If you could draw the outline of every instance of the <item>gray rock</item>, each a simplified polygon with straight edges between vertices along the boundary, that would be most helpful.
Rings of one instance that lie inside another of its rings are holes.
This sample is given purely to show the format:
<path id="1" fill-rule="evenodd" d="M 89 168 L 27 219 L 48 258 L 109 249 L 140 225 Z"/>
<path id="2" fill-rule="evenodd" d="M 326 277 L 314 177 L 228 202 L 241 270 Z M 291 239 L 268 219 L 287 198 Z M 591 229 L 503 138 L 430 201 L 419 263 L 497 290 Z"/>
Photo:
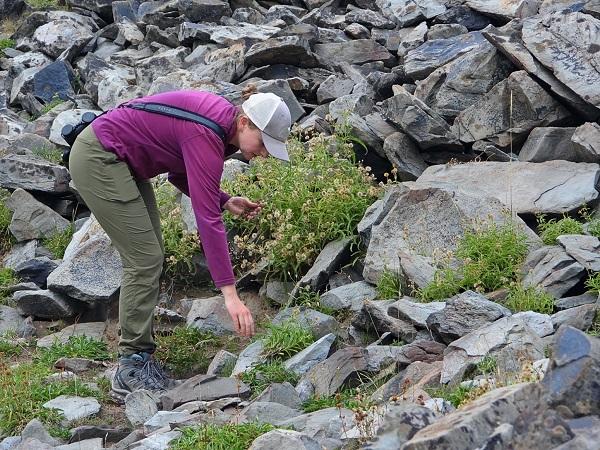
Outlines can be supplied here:
<path id="1" fill-rule="evenodd" d="M 325 286 L 330 275 L 340 267 L 345 262 L 349 255 L 350 238 L 345 238 L 340 240 L 329 242 L 318 255 L 313 265 L 298 283 L 292 294 L 293 296 L 297 292 L 297 288 L 305 286 L 310 286 L 311 290 L 317 291 Z"/>
<path id="2" fill-rule="evenodd" d="M 446 39 L 440 39 L 427 41 L 422 45 L 408 52 L 405 58 L 405 70 L 407 75 L 414 80 L 420 80 L 425 78 L 438 68 L 460 56 L 486 43 L 485 39 L 480 32 L 472 32 L 467 34 L 461 35 Z"/>
<path id="3" fill-rule="evenodd" d="M 428 396 L 423 389 L 429 386 L 438 386 L 442 365 L 441 360 L 430 363 L 418 361 L 412 363 L 395 375 L 376 390 L 369 398 L 378 403 L 387 402 L 393 397 L 398 400 L 410 402 L 420 403 L 419 397 L 428 398 Z"/>
<path id="4" fill-rule="evenodd" d="M 104 447 L 104 442 L 103 438 L 94 438 L 90 439 L 84 440 L 78 442 L 56 446 L 54 450 L 102 450 Z"/>
<path id="5" fill-rule="evenodd" d="M 432 110 L 424 103 L 403 88 L 398 86 L 395 91 L 395 95 L 383 102 L 383 115 L 389 120 L 400 127 L 402 131 L 411 137 L 421 149 L 429 149 L 444 145 L 447 150 L 461 150 L 462 146 L 453 132 L 444 119 Z"/>
<path id="6" fill-rule="evenodd" d="M 283 282 L 274 280 L 272 281 L 267 281 L 261 288 L 259 294 L 276 303 L 280 305 L 287 305 L 290 301 L 290 294 L 293 289 L 294 284 L 290 282 Z"/>
<path id="7" fill-rule="evenodd" d="M 580 295 L 571 297 L 567 297 L 555 300 L 554 304 L 556 310 L 562 310 L 572 308 L 583 305 L 596 303 L 598 299 L 598 295 L 591 293 L 585 293 Z"/>
<path id="8" fill-rule="evenodd" d="M 250 369 L 256 364 L 264 362 L 266 360 L 262 354 L 263 350 L 263 340 L 257 340 L 246 347 L 239 355 L 232 371 L 231 376 L 233 377 L 246 371 Z"/>
<path id="9" fill-rule="evenodd" d="M 143 424 L 146 434 L 149 434 L 162 428 L 169 425 L 182 422 L 190 418 L 191 414 L 186 410 L 182 411 L 158 411 Z"/>
<path id="10" fill-rule="evenodd" d="M 262 401 L 254 401 L 241 411 L 241 416 L 250 421 L 255 420 L 262 423 L 268 423 L 276 425 L 287 420 L 300 415 L 300 411 L 278 403 Z"/>
<path id="11" fill-rule="evenodd" d="M 317 340 L 318 339 L 330 333 L 338 333 L 340 329 L 340 325 L 333 317 L 306 307 L 293 307 L 283 309 L 273 318 L 272 322 L 275 326 L 291 319 L 302 327 L 310 329 Z"/>
<path id="12" fill-rule="evenodd" d="M 0 450 L 13 450 L 18 447 L 22 440 L 21 436 L 9 436 L 0 441 Z"/>
<path id="13" fill-rule="evenodd" d="M 587 270 L 590 271 L 596 272 L 600 271 L 600 241 L 596 236 L 573 235 L 560 235 L 556 240 L 565 250 L 568 255 L 573 258 Z"/>
<path id="14" fill-rule="evenodd" d="M 324 361 L 317 364 L 304 374 L 303 379 L 307 380 L 314 386 L 314 395 L 325 396 L 333 395 L 342 386 L 346 383 L 357 377 L 359 373 L 367 369 L 366 351 L 362 348 L 358 347 L 347 347 L 336 352 Z"/>
<path id="15" fill-rule="evenodd" d="M 326 359 L 336 338 L 335 334 L 331 333 L 322 337 L 308 347 L 301 351 L 284 362 L 285 367 L 299 375 L 303 375 L 317 364 L 320 363 Z"/>
<path id="16" fill-rule="evenodd" d="M 421 406 L 410 404 L 405 404 L 395 405 L 393 404 L 388 406 L 386 413 L 378 430 L 374 442 L 369 444 L 364 448 L 368 450 L 387 450 L 393 448 L 400 448 L 404 443 L 412 438 L 417 431 L 435 422 L 438 417 L 429 409 Z"/>
<path id="17" fill-rule="evenodd" d="M 416 254 L 412 254 L 400 251 L 398 253 L 400 267 L 408 286 L 414 287 L 416 289 L 423 288 L 433 282 L 437 271 L 438 270 L 436 266 L 433 258 Z"/>
<path id="18" fill-rule="evenodd" d="M 189 55 L 190 51 L 187 47 L 180 46 L 174 49 L 170 49 L 157 53 L 150 57 L 139 60 L 135 68 L 138 84 L 141 88 L 150 86 L 155 79 L 160 76 L 166 75 L 183 66 L 185 57 Z"/>
<path id="19" fill-rule="evenodd" d="M 600 126 L 596 123 L 588 122 L 576 128 L 571 138 L 571 140 L 579 161 L 588 162 L 600 162 L 600 148 L 598 143 L 600 140 Z"/>
<path id="20" fill-rule="evenodd" d="M 568 423 L 569 427 L 575 434 L 575 438 L 556 448 L 556 450 L 594 450 L 600 437 L 600 418 L 597 416 L 586 416 L 569 420 Z"/>
<path id="21" fill-rule="evenodd" d="M 9 227 L 12 234 L 20 241 L 42 238 L 47 238 L 65 230 L 69 226 L 69 222 L 51 209 L 37 200 L 30 194 L 23 189 L 17 188 L 6 202 L 6 206 L 13 212 L 11 223 Z"/>
<path id="22" fill-rule="evenodd" d="M 372 98 L 366 95 L 357 93 L 355 94 L 351 94 L 340 97 L 332 101 L 329 105 L 329 112 L 332 117 L 337 120 L 343 120 L 345 114 L 353 112 L 362 117 L 367 115 L 372 111 L 374 104 Z"/>
<path id="23" fill-rule="evenodd" d="M 599 166 L 595 164 L 579 163 L 564 161 L 549 161 L 542 163 L 516 162 L 507 163 L 499 162 L 486 162 L 462 164 L 452 166 L 442 165 L 430 166 L 417 181 L 418 186 L 450 185 L 471 195 L 494 197 L 517 213 L 562 213 L 577 209 L 596 198 L 598 194 L 594 187 L 600 173 Z M 511 189 L 511 186 L 524 186 L 528 189 Z"/>
<path id="24" fill-rule="evenodd" d="M 99 367 L 102 364 L 91 359 L 81 358 L 70 358 L 62 357 L 55 362 L 54 367 L 56 368 L 75 373 L 82 373 L 91 369 Z"/>
<path id="25" fill-rule="evenodd" d="M 387 49 L 374 41 L 370 39 L 360 39 L 346 42 L 315 44 L 314 49 L 320 60 L 322 62 L 328 65 L 339 65 L 343 63 L 360 64 L 377 61 L 382 61 L 385 65 L 393 66 L 395 58 Z"/>
<path id="26" fill-rule="evenodd" d="M 24 427 L 21 433 L 21 439 L 24 441 L 29 438 L 36 439 L 41 442 L 53 446 L 60 444 L 56 439 L 51 436 L 43 424 L 36 418 L 34 418 Z"/>
<path id="27" fill-rule="evenodd" d="M 135 444 L 129 448 L 133 449 L 142 450 L 166 450 L 170 447 L 170 443 L 181 437 L 182 432 L 178 430 L 174 430 L 163 433 L 154 434 L 140 440 L 136 440 Z"/>
<path id="28" fill-rule="evenodd" d="M 66 294 L 74 298 L 91 303 L 99 301 L 106 302 L 113 296 L 120 287 L 123 270 L 120 255 L 107 236 L 103 234 L 94 237 L 78 245 L 48 277 L 47 282 L 49 289 Z"/>
<path id="29" fill-rule="evenodd" d="M 539 286 L 556 298 L 559 298 L 567 292 L 581 280 L 585 275 L 585 269 L 565 252 L 560 246 L 545 246 L 530 253 L 523 264 L 521 271 L 523 276 L 523 286 Z"/>
<path id="30" fill-rule="evenodd" d="M 158 405 L 159 398 L 153 393 L 144 389 L 128 394 L 125 398 L 125 413 L 129 421 L 134 427 L 143 424 L 154 416 L 158 411 Z"/>
<path id="31" fill-rule="evenodd" d="M 512 72 L 507 79 L 497 84 L 479 100 L 457 116 L 452 129 L 455 135 L 460 136 L 461 141 L 467 143 L 482 139 L 487 139 L 499 146 L 505 148 L 509 147 L 513 141 L 519 142 L 535 127 L 557 125 L 566 120 L 571 114 L 524 71 Z M 512 119 L 509 110 L 502 109 L 501 105 L 510 104 L 510 96 L 519 98 L 518 104 L 513 102 Z"/>
<path id="32" fill-rule="evenodd" d="M 39 318 L 54 319 L 60 319 L 70 317 L 74 315 L 76 311 L 75 305 L 73 301 L 64 295 L 45 289 L 47 290 L 23 291 L 18 291 L 12 294 L 17 306 L 22 313 L 26 315 L 32 315 Z"/>
<path id="33" fill-rule="evenodd" d="M 364 244 L 368 246 L 371 235 L 371 231 L 373 227 L 379 224 L 395 204 L 398 198 L 409 190 L 406 186 L 401 184 L 397 185 L 388 186 L 385 190 L 383 198 L 374 202 L 365 212 L 363 217 L 357 226 L 357 230 L 362 239 Z"/>
<path id="34" fill-rule="evenodd" d="M 417 337 L 417 329 L 408 321 L 398 319 L 388 315 L 388 308 L 395 300 L 384 300 L 380 301 L 366 301 L 358 314 L 353 317 L 352 325 L 365 331 L 374 333 L 379 336 L 389 331 L 395 338 L 403 340 L 405 342 L 413 342 Z"/>
<path id="35" fill-rule="evenodd" d="M 351 94 L 355 83 L 349 78 L 332 75 L 319 85 L 316 93 L 317 95 L 317 100 L 319 104 L 325 103 L 336 99 L 342 96 Z"/>
<path id="36" fill-rule="evenodd" d="M 288 382 L 282 383 L 273 383 L 269 386 L 261 393 L 258 395 L 254 401 L 267 402 L 274 402 L 288 407 L 294 409 L 300 409 L 302 403 L 294 387 Z"/>
<path id="37" fill-rule="evenodd" d="M 396 132 L 387 137 L 383 144 L 383 150 L 387 158 L 397 170 L 396 176 L 399 181 L 413 181 L 417 179 L 427 167 L 427 166 L 416 144 L 405 134 L 400 132 Z"/>
<path id="38" fill-rule="evenodd" d="M 219 296 L 202 299 L 194 299 L 191 304 L 191 307 L 187 315 L 187 325 L 205 331 L 210 332 L 219 336 L 224 335 L 233 334 L 235 330 L 233 323 L 228 313 L 224 303 L 223 297 Z"/>
<path id="39" fill-rule="evenodd" d="M 233 26 L 228 26 L 205 24 L 200 24 L 188 22 L 184 22 L 179 29 L 179 40 L 181 44 L 186 45 L 196 42 L 204 43 L 213 42 L 219 44 L 224 44 L 230 41 L 233 42 L 244 38 L 255 39 L 260 41 L 264 41 L 280 31 L 280 29 L 276 27 L 265 25 L 255 25 L 248 23 L 241 22 Z"/>
<path id="40" fill-rule="evenodd" d="M 584 331 L 588 330 L 591 326 L 594 320 L 594 318 L 599 308 L 598 304 L 588 304 L 567 309 L 556 313 L 551 316 L 551 320 L 555 330 L 564 325 L 570 326 Z"/>
<path id="41" fill-rule="evenodd" d="M 38 240 L 33 240 L 29 241 L 15 244 L 6 255 L 3 262 L 3 266 L 14 270 L 20 263 L 30 260 L 36 256 L 36 251 L 38 247 Z"/>
<path id="42" fill-rule="evenodd" d="M 65 395 L 61 395 L 47 402 L 42 405 L 44 408 L 57 409 L 64 415 L 64 422 L 68 423 L 68 422 L 88 417 L 94 415 L 100 411 L 101 405 L 94 397 L 84 397 Z"/>
<path id="43" fill-rule="evenodd" d="M 294 64 L 303 67 L 317 67 L 318 63 L 315 54 L 312 52 L 308 41 L 301 37 L 295 36 L 283 36 L 279 37 L 273 37 L 257 43 L 248 49 L 245 56 L 245 61 L 248 65 L 259 66 L 278 64 Z"/>
<path id="44" fill-rule="evenodd" d="M 325 438 L 342 439 L 346 430 L 350 429 L 355 423 L 352 411 L 345 408 L 332 407 L 310 413 L 304 414 L 288 420 L 278 425 L 281 427 L 291 427 L 295 430 L 303 433 L 322 442 Z"/>
<path id="45" fill-rule="evenodd" d="M 391 29 L 395 28 L 395 22 L 388 19 L 378 12 L 367 9 L 361 9 L 357 8 L 350 11 L 344 16 L 347 23 L 358 23 L 371 28 L 376 28 Z"/>
<path id="46" fill-rule="evenodd" d="M 561 11 L 549 15 L 539 16 L 524 21 L 522 33 L 524 43 L 528 50 L 560 80 L 586 101 L 596 107 L 600 107 L 600 94 L 598 87 L 600 80 L 600 72 L 596 64 L 595 46 L 600 34 L 600 21 L 592 16 L 578 12 Z M 585 29 L 587 33 L 579 33 L 580 29 Z M 563 55 L 558 59 L 556 55 Z"/>
<path id="47" fill-rule="evenodd" d="M 446 306 L 446 302 L 432 302 L 426 303 L 412 302 L 410 297 L 404 297 L 389 305 L 387 312 L 390 316 L 411 322 L 414 325 L 421 328 L 427 328 L 427 320 L 432 314 L 443 310 Z"/>
<path id="48" fill-rule="evenodd" d="M 511 315 L 510 310 L 494 302 L 489 301 L 482 295 L 472 291 L 466 291 L 447 300 L 445 308 L 437 312 L 432 313 L 427 319 L 427 325 L 440 340 L 448 344 L 482 327 L 503 317 L 507 317 Z"/>
<path id="49" fill-rule="evenodd" d="M 36 343 L 37 347 L 44 348 L 51 347 L 53 343 L 66 344 L 71 336 L 86 336 L 91 339 L 98 340 L 102 340 L 106 327 L 106 322 L 86 322 L 71 325 L 64 328 L 60 331 L 40 338 Z"/>
<path id="50" fill-rule="evenodd" d="M 417 48 L 425 42 L 428 29 L 426 22 L 423 22 L 414 27 L 401 28 L 398 33 L 398 37 L 399 43 L 397 47 L 397 56 L 403 60 L 407 53 L 412 50 Z"/>
<path id="51" fill-rule="evenodd" d="M 503 80 L 509 75 L 513 68 L 506 58 L 502 55 L 488 42 L 483 42 L 475 48 L 433 71 L 426 79 L 419 83 L 413 94 L 425 103 L 435 112 L 449 121 L 455 118 L 458 114 L 478 101 L 495 85 Z"/>
<path id="52" fill-rule="evenodd" d="M 403 369 L 415 362 L 430 363 L 442 360 L 446 345 L 430 340 L 420 340 L 409 344 L 399 346 L 395 345 L 370 345 L 366 347 L 367 355 L 367 366 L 372 372 L 377 372 L 391 364 L 395 365 L 398 369 Z"/>
<path id="53" fill-rule="evenodd" d="M 15 333 L 19 337 L 24 337 L 28 336 L 30 332 L 29 330 L 30 326 L 24 317 L 19 312 L 16 308 L 4 305 L 0 305 L 0 335 L 4 335 L 8 333 Z"/>
<path id="54" fill-rule="evenodd" d="M 207 369 L 206 375 L 228 376 L 230 374 L 225 374 L 225 369 L 234 367 L 237 360 L 237 356 L 221 348 L 217 353 L 212 360 Z"/>
<path id="55" fill-rule="evenodd" d="M 371 36 L 369 29 L 365 26 L 357 23 L 352 23 L 344 28 L 344 33 L 353 39 L 369 39 Z M 389 50 L 387 46 L 385 47 Z"/>
<path id="56" fill-rule="evenodd" d="M 444 39 L 451 38 L 459 35 L 468 33 L 469 30 L 464 25 L 458 24 L 436 24 L 431 27 L 427 33 L 427 40 Z"/>
<path id="57" fill-rule="evenodd" d="M 32 282 L 42 288 L 46 286 L 47 277 L 58 265 L 55 261 L 45 256 L 41 257 L 37 257 L 21 263 L 14 268 L 15 272 L 19 278 L 25 282 Z"/>
<path id="58" fill-rule="evenodd" d="M 172 410 L 178 406 L 194 400 L 209 401 L 222 398 L 233 397 L 247 398 L 250 393 L 250 388 L 240 381 L 230 377 L 221 378 L 210 375 L 196 375 L 173 389 L 162 395 L 160 398 L 164 409 L 168 411 Z"/>
<path id="59" fill-rule="evenodd" d="M 386 0 L 377 2 L 377 6 L 386 17 L 393 17 L 394 19 L 401 28 L 410 25 L 424 21 L 426 19 L 430 19 L 446 12 L 446 8 L 442 2 L 427 0 Z"/>
<path id="60" fill-rule="evenodd" d="M 596 338 L 587 335 L 581 331 L 569 326 L 564 326 L 558 331 L 552 353 L 552 360 L 542 384 L 549 393 L 550 405 L 554 407 L 563 406 L 569 409 L 571 414 L 576 416 L 593 414 L 598 415 L 600 411 L 600 405 L 597 400 L 600 396 L 600 386 L 597 382 L 600 371 L 600 341 Z"/>
<path id="61" fill-rule="evenodd" d="M 38 49 L 53 58 L 57 58 L 66 50 L 71 47 L 78 48 L 82 48 L 93 36 L 93 34 L 98 28 L 94 21 L 90 18 L 77 14 L 69 12 L 57 12 L 48 18 L 48 21 L 36 29 L 32 36 L 32 44 Z"/>
<path id="62" fill-rule="evenodd" d="M 264 434 L 256 438 L 248 450 L 279 450 L 283 448 L 287 450 L 321 450 L 322 448 L 316 440 L 308 436 L 293 430 L 289 430 L 275 429 Z"/>
<path id="63" fill-rule="evenodd" d="M 46 104 L 51 102 L 56 96 L 62 99 L 66 99 L 75 95 L 72 84 L 75 78 L 72 68 L 68 64 L 63 61 L 58 60 L 45 66 L 40 70 L 34 74 L 33 78 L 34 94 L 36 98 L 40 99 Z"/>
<path id="64" fill-rule="evenodd" d="M 478 363 L 486 356 L 501 351 L 504 347 L 511 346 L 518 347 L 521 359 L 526 358 L 532 361 L 543 358 L 544 344 L 534 331 L 525 324 L 521 318 L 504 317 L 488 325 L 482 327 L 456 340 L 449 345 L 445 353 L 442 373 L 440 383 L 446 383 L 460 380 L 468 368 Z"/>
<path id="65" fill-rule="evenodd" d="M 366 281 L 376 284 L 384 270 L 401 273 L 398 258 L 405 254 L 432 257 L 437 254 L 455 250 L 457 241 L 476 221 L 488 221 L 490 216 L 499 225 L 507 220 L 503 212 L 505 207 L 499 201 L 486 197 L 479 197 L 451 191 L 447 188 L 436 188 L 413 189 L 398 197 L 378 225 L 373 226 L 365 260 L 363 275 Z M 533 245 L 540 242 L 539 238 L 517 217 L 518 224 Z M 482 189 L 481 177 L 476 189 Z M 469 178 L 464 176 L 460 179 L 464 182 Z M 430 169 L 426 169 L 422 178 L 427 174 Z M 422 182 L 418 179 L 417 186 Z"/>
<path id="66" fill-rule="evenodd" d="M 538 3 L 524 0 L 512 0 L 500 3 L 489 0 L 467 0 L 466 4 L 473 10 L 489 15 L 509 20 L 515 18 L 525 18 L 537 14 Z"/>
<path id="67" fill-rule="evenodd" d="M 563 127 L 537 127 L 532 130 L 519 153 L 519 161 L 540 162 L 555 160 L 563 160 L 577 162 L 583 162 L 577 155 L 575 147 L 571 141 L 575 128 Z"/>
<path id="68" fill-rule="evenodd" d="M 550 316 L 546 314 L 539 313 L 532 311 L 524 311 L 513 314 L 514 319 L 519 318 L 541 338 L 553 334 L 554 330 L 553 323 Z"/>
<path id="69" fill-rule="evenodd" d="M 347 309 L 354 311 L 359 311 L 362 307 L 365 300 L 374 300 L 378 295 L 375 287 L 364 281 L 360 281 L 358 282 L 352 283 L 329 290 L 320 296 L 320 303 L 321 305 L 334 310 Z"/>

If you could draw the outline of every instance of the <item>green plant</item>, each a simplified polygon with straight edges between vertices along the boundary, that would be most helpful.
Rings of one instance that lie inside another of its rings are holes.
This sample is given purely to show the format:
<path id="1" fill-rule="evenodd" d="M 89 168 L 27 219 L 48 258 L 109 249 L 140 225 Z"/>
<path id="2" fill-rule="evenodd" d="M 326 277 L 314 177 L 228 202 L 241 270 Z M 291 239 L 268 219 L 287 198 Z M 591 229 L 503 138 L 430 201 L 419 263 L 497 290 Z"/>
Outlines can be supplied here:
<path id="1" fill-rule="evenodd" d="M 591 275 L 588 278 L 585 282 L 585 286 L 588 290 L 588 292 L 592 292 L 600 295 L 600 272 L 596 272 Z"/>
<path id="2" fill-rule="evenodd" d="M 78 336 L 70 336 L 66 343 L 55 342 L 49 347 L 40 349 L 33 359 L 38 364 L 47 367 L 52 367 L 56 361 L 62 357 L 67 357 L 71 358 L 76 357 L 98 360 L 107 360 L 111 358 L 105 342 L 94 339 L 84 335 Z"/>
<path id="3" fill-rule="evenodd" d="M 63 99 L 58 96 L 58 94 L 54 94 L 50 102 L 46 103 L 43 107 L 40 113 L 40 116 L 45 114 L 47 113 L 55 107 L 63 103 L 64 101 Z"/>
<path id="4" fill-rule="evenodd" d="M 296 373 L 285 368 L 282 362 L 278 361 L 259 364 L 242 373 L 241 378 L 242 381 L 251 387 L 254 396 L 258 395 L 261 392 L 267 387 L 273 383 L 282 383 L 287 381 L 291 384 L 295 385 L 300 377 Z"/>
<path id="5" fill-rule="evenodd" d="M 267 325 L 266 334 L 262 337 L 263 347 L 263 355 L 269 359 L 280 359 L 287 358 L 297 353 L 307 347 L 314 342 L 314 337 L 312 331 L 298 324 L 292 320 L 289 320 L 277 325 L 271 324 Z"/>
<path id="6" fill-rule="evenodd" d="M 195 373 L 200 373 L 205 372 L 210 362 L 211 353 L 207 349 L 219 345 L 219 340 L 215 335 L 205 332 L 193 327 L 179 326 L 173 329 L 172 333 L 165 335 L 157 335 L 157 345 L 156 358 L 170 371 L 177 377 Z"/>
<path id="7" fill-rule="evenodd" d="M 178 282 L 189 283 L 190 277 L 194 272 L 193 256 L 201 252 L 197 232 L 186 232 L 183 225 L 181 207 L 178 200 L 178 194 L 176 188 L 168 182 L 157 178 L 155 182 L 155 190 L 157 203 L 161 218 L 161 228 L 165 250 L 165 273 Z"/>
<path id="8" fill-rule="evenodd" d="M 309 267 L 321 250 L 328 242 L 353 235 L 357 224 L 363 216 L 366 209 L 380 193 L 380 188 L 374 184 L 368 168 L 357 167 L 342 149 L 332 154 L 330 148 L 336 139 L 319 136 L 305 144 L 295 139 L 290 139 L 288 146 L 292 163 L 287 165 L 273 158 L 260 159 L 251 165 L 249 171 L 224 184 L 224 190 L 235 195 L 243 195 L 263 204 L 260 216 L 253 220 L 225 215 L 226 225 L 235 231 L 234 244 L 234 264 L 239 271 L 254 269 L 261 260 L 268 262 L 271 274 L 284 279 L 296 279 Z"/>
<path id="9" fill-rule="evenodd" d="M 440 269 L 435 273 L 433 283 L 418 290 L 416 294 L 421 299 L 425 301 L 447 298 L 460 292 L 469 289 L 481 292 L 492 291 L 506 285 L 518 278 L 518 270 L 527 253 L 526 235 L 510 222 L 500 225 L 491 222 L 466 232 L 459 242 L 455 253 L 461 264 L 457 271 L 449 267 Z"/>
<path id="10" fill-rule="evenodd" d="M 558 236 L 565 234 L 583 234 L 583 224 L 577 220 L 564 215 L 560 220 L 552 219 L 547 220 L 545 215 L 540 215 L 538 218 L 538 228 L 543 242 L 547 245 L 554 245 Z"/>
<path id="11" fill-rule="evenodd" d="M 261 435 L 275 429 L 273 425 L 255 422 L 247 422 L 249 423 L 219 425 L 205 424 L 194 427 L 183 428 L 181 437 L 174 442 L 170 448 L 173 450 L 247 450 L 255 439 Z"/>
<path id="12" fill-rule="evenodd" d="M 359 402 L 356 398 L 356 389 L 347 389 L 330 396 L 314 396 L 310 398 L 305 402 L 302 405 L 303 412 L 307 413 L 331 407 L 335 407 L 353 409 L 359 407 Z"/>
<path id="13" fill-rule="evenodd" d="M 5 49 L 14 47 L 15 43 L 15 41 L 11 39 L 0 39 L 0 57 L 4 56 L 4 51 Z"/>
<path id="14" fill-rule="evenodd" d="M 12 269 L 8 268 L 2 268 L 0 271 L 0 304 L 7 305 L 12 305 L 11 295 L 8 288 L 20 282 L 20 279 Z"/>
<path id="15" fill-rule="evenodd" d="M 74 224 L 72 223 L 62 231 L 58 231 L 51 236 L 42 240 L 42 245 L 48 249 L 53 255 L 57 259 L 62 259 L 64 255 L 66 249 L 73 237 L 75 230 Z"/>
<path id="16" fill-rule="evenodd" d="M 48 8 L 54 9 L 58 8 L 60 4 L 65 4 L 59 0 L 26 0 L 26 3 L 34 9 L 38 10 L 41 9 L 50 9 Z"/>
<path id="17" fill-rule="evenodd" d="M 497 370 L 497 360 L 495 356 L 486 355 L 476 366 L 476 375 L 484 375 L 482 376 L 493 375 Z"/>
<path id="18" fill-rule="evenodd" d="M 596 313 L 593 321 L 591 325 L 586 332 L 591 336 L 600 337 L 600 311 L 596 311 Z"/>
<path id="19" fill-rule="evenodd" d="M 425 388 L 425 391 L 433 398 L 442 398 L 447 401 L 451 403 L 456 409 L 467 399 L 469 394 L 473 388 L 459 385 L 455 387 L 450 387 L 444 385 L 444 386 L 433 388 Z"/>
<path id="20" fill-rule="evenodd" d="M 32 153 L 48 161 L 52 162 L 59 165 L 62 161 L 62 153 L 59 149 L 55 148 L 41 147 L 32 149 Z"/>
<path id="21" fill-rule="evenodd" d="M 399 274 L 392 271 L 386 269 L 383 272 L 377 283 L 376 288 L 378 295 L 378 299 L 396 299 L 402 297 L 402 282 L 401 278 Z"/>
<path id="22" fill-rule="evenodd" d="M 21 354 L 23 350 L 23 346 L 10 341 L 5 338 L 0 338 L 0 357 L 8 357 L 17 356 Z"/>
<path id="23" fill-rule="evenodd" d="M 540 288 L 533 286 L 525 287 L 519 283 L 513 283 L 505 300 L 504 305 L 514 312 L 525 311 L 533 311 L 545 314 L 552 314 L 554 306 L 554 298 L 549 294 Z"/>
<path id="24" fill-rule="evenodd" d="M 12 212 L 6 205 L 6 200 L 10 197 L 11 193 L 4 189 L 0 189 L 0 251 L 5 251 L 9 250 L 14 242 L 16 242 L 9 229 L 12 219 Z"/>

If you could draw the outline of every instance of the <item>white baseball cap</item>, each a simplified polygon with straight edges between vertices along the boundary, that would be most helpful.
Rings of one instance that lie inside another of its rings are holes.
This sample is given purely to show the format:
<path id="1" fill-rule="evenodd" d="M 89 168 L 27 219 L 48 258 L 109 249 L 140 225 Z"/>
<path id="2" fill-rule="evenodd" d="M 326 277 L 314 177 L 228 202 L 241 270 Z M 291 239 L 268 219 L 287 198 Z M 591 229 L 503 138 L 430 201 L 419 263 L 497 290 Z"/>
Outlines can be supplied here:
<path id="1" fill-rule="evenodd" d="M 278 95 L 271 93 L 257 93 L 250 96 L 242 105 L 242 110 L 248 117 L 261 131 L 264 145 L 270 155 L 285 161 L 289 161 L 289 157 L 287 149 L 286 142 L 291 130 L 291 115 L 289 109 L 284 101 Z"/>

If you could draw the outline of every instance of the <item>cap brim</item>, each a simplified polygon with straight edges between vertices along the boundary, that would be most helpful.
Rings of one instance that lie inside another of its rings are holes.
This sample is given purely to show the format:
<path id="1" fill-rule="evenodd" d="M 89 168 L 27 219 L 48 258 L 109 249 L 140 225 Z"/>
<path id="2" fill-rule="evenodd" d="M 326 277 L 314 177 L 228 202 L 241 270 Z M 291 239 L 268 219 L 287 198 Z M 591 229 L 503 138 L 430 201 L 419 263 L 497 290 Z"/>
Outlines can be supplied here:
<path id="1" fill-rule="evenodd" d="M 287 145 L 283 142 L 277 140 L 271 137 L 263 132 L 261 132 L 263 140 L 265 147 L 271 156 L 285 161 L 289 161 L 289 155 L 287 149 Z"/>

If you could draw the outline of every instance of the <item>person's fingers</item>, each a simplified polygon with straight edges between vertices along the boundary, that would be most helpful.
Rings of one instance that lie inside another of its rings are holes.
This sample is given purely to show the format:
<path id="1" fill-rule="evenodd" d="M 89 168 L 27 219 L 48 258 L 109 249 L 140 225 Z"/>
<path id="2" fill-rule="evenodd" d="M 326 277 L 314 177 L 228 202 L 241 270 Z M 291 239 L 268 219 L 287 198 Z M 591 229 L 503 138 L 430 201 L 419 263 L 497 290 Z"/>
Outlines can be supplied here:
<path id="1" fill-rule="evenodd" d="M 250 336 L 254 335 L 255 331 L 255 328 L 253 319 L 251 314 L 249 311 L 249 322 L 250 332 Z"/>
<path id="2" fill-rule="evenodd" d="M 251 208 L 255 208 L 259 206 L 259 203 L 254 202 L 249 199 L 245 197 L 243 198 L 245 205 L 246 206 Z"/>
<path id="3" fill-rule="evenodd" d="M 247 321 L 247 317 L 245 312 L 244 312 L 240 314 L 240 322 L 242 325 L 242 332 L 243 336 L 249 336 L 249 325 Z"/>

